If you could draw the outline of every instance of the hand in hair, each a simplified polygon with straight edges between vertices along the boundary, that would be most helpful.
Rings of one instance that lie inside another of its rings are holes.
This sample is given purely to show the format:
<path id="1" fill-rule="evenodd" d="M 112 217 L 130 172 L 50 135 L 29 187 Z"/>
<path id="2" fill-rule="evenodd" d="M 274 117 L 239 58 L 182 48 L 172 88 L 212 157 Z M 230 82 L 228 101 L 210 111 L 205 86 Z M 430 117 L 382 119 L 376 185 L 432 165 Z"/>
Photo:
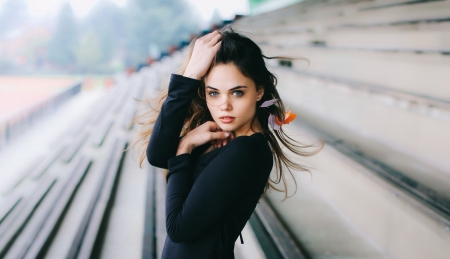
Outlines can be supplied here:
<path id="1" fill-rule="evenodd" d="M 212 121 L 207 121 L 193 130 L 188 133 L 180 140 L 176 155 L 187 153 L 191 153 L 196 147 L 200 146 L 209 142 L 212 143 L 223 142 L 220 144 L 226 143 L 230 140 L 234 138 L 232 132 L 222 131 L 218 124 Z"/>
<path id="2" fill-rule="evenodd" d="M 220 47 L 222 35 L 219 31 L 216 30 L 196 40 L 194 46 L 192 54 L 183 76 L 193 78 L 198 80 L 205 75 L 211 64 L 213 59 Z"/>

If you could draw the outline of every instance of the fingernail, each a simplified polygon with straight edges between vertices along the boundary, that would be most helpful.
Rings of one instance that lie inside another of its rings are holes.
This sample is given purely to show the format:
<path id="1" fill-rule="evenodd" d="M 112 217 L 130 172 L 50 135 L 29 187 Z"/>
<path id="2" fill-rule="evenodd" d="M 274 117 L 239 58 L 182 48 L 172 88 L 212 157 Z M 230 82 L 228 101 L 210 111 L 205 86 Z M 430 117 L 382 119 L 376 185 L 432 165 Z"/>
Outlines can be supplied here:
<path id="1" fill-rule="evenodd" d="M 229 133 L 224 133 L 224 134 L 227 138 L 229 135 Z"/>

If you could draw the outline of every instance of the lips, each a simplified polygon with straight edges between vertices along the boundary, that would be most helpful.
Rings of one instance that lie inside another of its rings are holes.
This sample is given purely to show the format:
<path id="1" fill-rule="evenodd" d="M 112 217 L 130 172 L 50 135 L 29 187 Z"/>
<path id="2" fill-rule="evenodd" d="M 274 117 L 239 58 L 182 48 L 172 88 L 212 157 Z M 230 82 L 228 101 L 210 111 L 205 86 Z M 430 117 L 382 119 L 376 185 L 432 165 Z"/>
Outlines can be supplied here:
<path id="1" fill-rule="evenodd" d="M 234 121 L 235 117 L 229 116 L 221 116 L 219 119 L 222 121 L 220 122 L 226 123 L 230 123 Z"/>

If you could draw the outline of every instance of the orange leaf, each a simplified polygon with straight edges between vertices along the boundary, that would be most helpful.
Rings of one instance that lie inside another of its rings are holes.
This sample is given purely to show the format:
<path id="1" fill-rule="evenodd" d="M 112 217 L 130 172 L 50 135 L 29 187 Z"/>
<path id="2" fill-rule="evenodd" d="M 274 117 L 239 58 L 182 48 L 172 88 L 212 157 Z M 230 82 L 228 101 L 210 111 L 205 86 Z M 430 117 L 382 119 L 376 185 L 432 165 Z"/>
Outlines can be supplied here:
<path id="1" fill-rule="evenodd" d="M 291 113 L 292 112 L 288 111 L 285 113 L 285 116 L 283 122 L 284 124 L 284 122 L 288 117 L 289 119 L 289 117 Z"/>
<path id="2" fill-rule="evenodd" d="M 275 117 L 275 121 L 280 127 L 283 124 L 287 124 L 291 122 L 296 118 L 296 114 L 295 113 L 291 113 L 291 111 L 287 111 L 285 114 L 285 119 L 281 123 L 278 119 L 278 117 Z"/>
<path id="3" fill-rule="evenodd" d="M 283 121 L 283 124 L 287 124 L 291 122 L 296 118 L 296 114 L 292 113 L 291 112 L 290 116 Z"/>
<path id="4" fill-rule="evenodd" d="M 278 119 L 278 117 L 275 117 L 275 121 L 277 125 L 281 126 L 282 124 Z"/>

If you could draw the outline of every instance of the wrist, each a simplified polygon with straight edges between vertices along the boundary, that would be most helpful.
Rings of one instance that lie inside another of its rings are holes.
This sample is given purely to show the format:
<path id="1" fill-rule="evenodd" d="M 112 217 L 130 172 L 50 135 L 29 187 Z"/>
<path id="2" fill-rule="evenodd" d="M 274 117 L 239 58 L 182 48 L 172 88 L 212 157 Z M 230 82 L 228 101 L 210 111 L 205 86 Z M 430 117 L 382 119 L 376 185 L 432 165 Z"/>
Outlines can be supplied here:
<path id="1" fill-rule="evenodd" d="M 177 151 L 176 156 L 183 154 L 190 154 L 192 153 L 192 149 L 186 148 L 178 148 Z"/>
<path id="2" fill-rule="evenodd" d="M 194 72 L 188 71 L 184 71 L 186 72 L 182 75 L 185 77 L 188 77 L 196 80 L 200 80 L 201 79 L 201 75 L 200 77 L 199 74 Z"/>
<path id="3" fill-rule="evenodd" d="M 193 149 L 194 149 L 194 145 L 189 143 L 185 138 L 183 138 L 181 139 L 178 147 L 176 155 L 184 154 L 187 153 L 191 154 Z"/>

